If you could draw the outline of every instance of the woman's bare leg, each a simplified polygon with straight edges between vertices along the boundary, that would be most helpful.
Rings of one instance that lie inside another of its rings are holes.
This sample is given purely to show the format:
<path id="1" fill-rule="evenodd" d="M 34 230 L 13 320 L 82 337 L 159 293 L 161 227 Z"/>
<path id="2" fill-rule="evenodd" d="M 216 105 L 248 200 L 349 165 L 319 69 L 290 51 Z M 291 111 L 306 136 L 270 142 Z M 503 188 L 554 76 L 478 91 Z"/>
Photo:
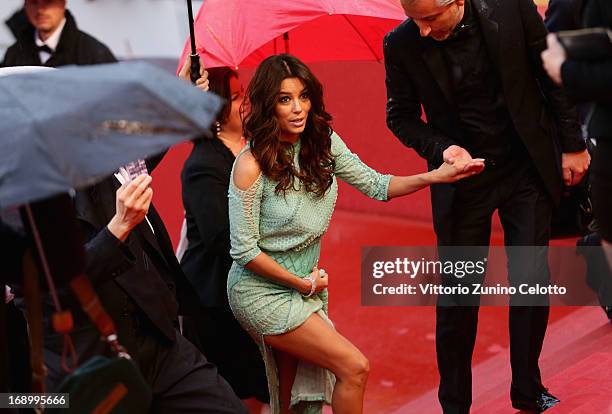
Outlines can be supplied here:
<path id="1" fill-rule="evenodd" d="M 359 414 L 363 412 L 363 396 L 369 370 L 369 362 L 361 352 L 351 343 L 336 331 L 318 315 L 313 314 L 302 325 L 288 333 L 264 337 L 265 342 L 276 350 L 282 351 L 298 359 L 304 360 L 327 369 L 334 373 L 337 380 L 332 399 L 332 407 L 334 414 Z"/>

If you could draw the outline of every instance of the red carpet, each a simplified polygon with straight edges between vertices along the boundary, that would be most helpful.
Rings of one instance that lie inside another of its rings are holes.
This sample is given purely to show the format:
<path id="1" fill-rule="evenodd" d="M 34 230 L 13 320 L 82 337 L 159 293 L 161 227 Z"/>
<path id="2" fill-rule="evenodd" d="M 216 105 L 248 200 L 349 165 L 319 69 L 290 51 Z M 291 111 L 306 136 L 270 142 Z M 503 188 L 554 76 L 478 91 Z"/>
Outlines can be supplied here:
<path id="1" fill-rule="evenodd" d="M 552 414 L 563 413 L 571 414 L 612 413 L 612 404 L 610 395 L 612 391 L 612 379 L 610 375 L 610 369 L 612 365 L 612 352 L 595 352 L 588 357 L 560 372 L 546 382 L 549 387 L 562 402 L 548 411 Z M 474 411 L 476 413 L 514 413 L 517 411 L 510 408 L 505 395 Z M 607 337 L 608 346 L 611 338 Z"/>
<path id="2" fill-rule="evenodd" d="M 330 274 L 330 314 L 339 331 L 357 345 L 371 361 L 371 373 L 366 394 L 365 413 L 441 413 L 436 397 L 438 377 L 436 365 L 434 336 L 435 318 L 434 308 L 382 307 L 360 307 L 360 247 L 366 245 L 430 245 L 436 243 L 430 224 L 391 217 L 382 217 L 338 210 L 335 214 L 329 232 L 324 238 L 320 263 Z M 609 374 L 612 370 L 612 328 L 599 308 L 565 308 L 553 308 L 541 363 L 545 384 L 563 401 L 550 413 L 612 413 L 612 388 Z M 474 413 L 516 413 L 510 406 L 508 395 L 510 376 L 506 308 L 481 308 L 478 337 L 474 357 Z M 492 237 L 492 244 L 501 244 L 501 234 Z"/>
<path id="3" fill-rule="evenodd" d="M 602 311 L 596 307 L 580 308 L 573 314 L 550 325 L 541 362 L 542 372 L 547 386 L 562 402 L 549 410 L 550 414 L 561 414 L 596 413 L 607 414 L 612 413 L 612 351 L 612 326 L 604 320 Z M 496 413 L 517 413 L 511 407 L 508 400 L 509 379 L 505 378 L 489 378 L 490 393 L 482 395 L 483 404 L 476 404 L 475 414 Z"/>

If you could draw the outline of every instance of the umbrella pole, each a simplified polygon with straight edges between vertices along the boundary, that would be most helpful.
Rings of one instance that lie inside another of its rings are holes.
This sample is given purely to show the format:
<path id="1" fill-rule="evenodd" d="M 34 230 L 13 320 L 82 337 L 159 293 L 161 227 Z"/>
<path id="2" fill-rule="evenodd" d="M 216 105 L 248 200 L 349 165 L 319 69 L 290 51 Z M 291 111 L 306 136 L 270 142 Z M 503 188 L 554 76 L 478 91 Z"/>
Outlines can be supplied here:
<path id="1" fill-rule="evenodd" d="M 200 59 L 196 49 L 193 13 L 191 0 L 187 0 L 188 16 L 189 29 L 190 33 L 191 48 L 190 61 L 191 61 L 190 68 L 190 76 L 191 82 L 195 84 L 200 77 Z"/>
<path id="2" fill-rule="evenodd" d="M 63 349 L 61 363 L 63 369 L 67 372 L 71 372 L 77 365 L 77 356 L 75 348 L 69 333 L 73 327 L 73 321 L 71 311 L 63 311 L 59 299 L 45 250 L 36 221 L 32 212 L 30 203 L 24 205 L 24 208 L 30 228 L 30 232 L 35 244 L 41 266 L 46 279 L 48 290 L 53 302 L 53 306 L 55 311 L 51 319 L 53 329 L 58 333 L 63 335 Z M 34 382 L 40 382 L 39 387 L 44 387 L 44 377 L 40 378 L 33 378 Z M 36 345 L 40 349 L 36 351 L 42 353 L 42 334 Z M 28 321 L 39 321 L 38 316 L 28 315 L 30 319 Z M 72 366 L 67 365 L 67 359 L 69 355 L 72 360 Z M 39 360 L 40 367 L 44 366 L 44 356 Z M 46 377 L 46 372 L 43 368 L 43 371 Z M 42 315 L 40 315 L 40 320 L 42 319 Z M 40 330 L 41 335 L 43 330 Z"/>
<path id="3" fill-rule="evenodd" d="M 32 392 L 45 393 L 45 380 L 47 373 L 44 361 L 43 341 L 42 302 L 38 277 L 39 275 L 34 264 L 33 257 L 29 251 L 24 259 L 23 273 L 24 293 L 26 304 L 26 317 L 30 341 L 30 361 L 32 372 Z M 50 269 L 38 229 L 30 204 L 25 204 L 24 209 L 29 225 L 31 235 L 34 241 L 40 263 L 48 283 L 50 293 L 55 307 L 59 306 L 59 301 L 55 289 L 51 289 L 53 282 L 51 276 Z M 38 406 L 35 412 L 42 412 Z"/>
<path id="4" fill-rule="evenodd" d="M 45 252 L 34 216 L 31 210 L 30 204 L 26 204 L 24 207 L 31 229 L 32 236 L 36 246 L 40 261 L 51 295 L 55 308 L 57 309 L 61 308 L 59 300 L 55 289 L 54 288 L 54 282 L 51 274 L 50 269 Z"/>
<path id="5" fill-rule="evenodd" d="M 290 52 L 290 50 L 289 45 L 290 47 L 289 40 L 289 33 L 287 32 L 286 31 L 283 35 L 284 45 L 285 49 L 285 53 L 289 54 Z"/>

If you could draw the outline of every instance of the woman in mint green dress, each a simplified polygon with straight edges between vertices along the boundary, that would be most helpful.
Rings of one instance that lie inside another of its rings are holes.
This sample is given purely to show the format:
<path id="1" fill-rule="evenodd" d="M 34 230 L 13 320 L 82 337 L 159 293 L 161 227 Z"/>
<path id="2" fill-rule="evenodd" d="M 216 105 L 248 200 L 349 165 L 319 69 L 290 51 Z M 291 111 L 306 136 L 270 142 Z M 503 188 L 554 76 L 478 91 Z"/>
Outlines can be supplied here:
<path id="1" fill-rule="evenodd" d="M 405 177 L 382 175 L 365 165 L 330 128 L 331 117 L 324 109 L 322 86 L 307 67 L 293 56 L 285 54 L 269 57 L 259 66 L 247 90 L 248 114 L 245 120 L 245 136 L 249 143 L 235 160 L 229 190 L 229 204 L 232 265 L 228 279 L 228 297 L 231 308 L 240 323 L 258 343 L 264 357 L 273 413 L 321 413 L 323 402 L 331 404 L 334 413 L 362 413 L 364 390 L 369 368 L 367 359 L 354 345 L 336 331 L 328 317 L 327 285 L 329 276 L 318 265 L 321 238 L 328 228 L 337 197 L 337 177 L 342 179 L 369 197 L 383 201 L 415 192 L 433 183 L 451 182 L 482 171 L 483 160 L 446 164 L 428 173 Z"/>

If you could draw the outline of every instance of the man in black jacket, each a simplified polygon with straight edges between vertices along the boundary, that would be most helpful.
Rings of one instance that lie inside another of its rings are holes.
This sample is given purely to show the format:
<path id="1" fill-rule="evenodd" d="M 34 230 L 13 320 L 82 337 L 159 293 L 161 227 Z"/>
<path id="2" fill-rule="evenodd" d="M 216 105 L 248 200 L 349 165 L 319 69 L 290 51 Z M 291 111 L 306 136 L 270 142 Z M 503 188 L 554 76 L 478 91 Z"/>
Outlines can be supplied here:
<path id="1" fill-rule="evenodd" d="M 549 241 L 549 228 L 553 206 L 558 202 L 564 182 L 569 185 L 580 181 L 589 163 L 589 157 L 580 135 L 575 112 L 558 89 L 543 72 L 539 55 L 545 47 L 546 30 L 532 0 L 401 0 L 409 18 L 386 36 L 384 43 L 387 93 L 387 124 L 401 142 L 417 151 L 433 169 L 442 163 L 475 157 L 487 159 L 484 173 L 453 185 L 440 185 L 431 187 L 434 225 L 440 246 L 489 246 L 492 214 L 497 209 L 503 226 L 506 246 L 546 246 Z M 469 413 L 471 402 L 471 359 L 475 341 L 478 312 L 477 306 L 437 306 L 436 346 L 440 376 L 439 398 L 445 413 Z M 510 329 L 512 380 L 511 395 L 513 406 L 520 409 L 542 411 L 558 401 L 547 392 L 541 381 L 538 361 L 547 325 L 549 310 L 547 306 L 515 306 L 510 309 Z M 548 275 L 546 258 L 540 256 L 538 276 L 547 284 Z M 508 278 L 512 284 L 526 275 L 511 265 Z M 421 119 L 422 108 L 426 111 L 427 123 Z M 463 298 L 454 298 L 461 305 Z"/>
<path id="2" fill-rule="evenodd" d="M 75 198 L 76 213 L 86 239 L 87 273 L 108 313 L 115 322 L 120 342 L 125 346 L 153 391 L 153 412 L 246 413 L 246 409 L 225 381 L 197 349 L 178 332 L 178 313 L 185 314 L 197 307 L 197 300 L 174 255 L 170 239 L 161 219 L 151 203 L 153 195 L 150 176 L 145 174 L 121 185 L 117 174 L 87 189 L 78 191 Z M 81 311 L 75 311 L 75 328 L 72 337 L 81 363 L 93 355 L 109 353 L 106 345 L 100 342 L 98 333 Z M 62 336 L 50 334 L 45 339 L 45 358 L 50 367 L 48 381 L 49 389 L 54 389 L 66 374 L 60 367 Z M 151 170 L 157 161 L 153 161 L 148 166 Z M 70 308 L 79 309 L 75 302 Z"/>
<path id="3" fill-rule="evenodd" d="M 557 32 L 563 30 L 574 30 L 582 28 L 582 19 L 581 19 L 584 0 L 550 0 L 545 15 L 545 23 L 549 32 Z"/>
<path id="4" fill-rule="evenodd" d="M 610 162 L 612 154 L 612 57 L 588 61 L 568 58 L 563 48 L 555 35 L 548 35 L 548 48 L 542 55 L 545 69 L 555 83 L 564 87 L 570 97 L 579 102 L 593 104 L 590 114 L 588 126 L 589 137 L 596 139 L 597 143 L 592 170 L 592 192 L 594 212 L 602 239 L 602 246 L 612 270 L 612 184 L 612 168 Z M 612 4 L 607 0 L 584 0 L 583 11 L 584 9 L 583 22 L 585 27 L 605 28 L 612 31 Z M 607 306 L 606 312 L 612 318 L 612 307 Z"/>
<path id="5" fill-rule="evenodd" d="M 26 0 L 24 6 L 29 23 L 13 29 L 18 40 L 7 50 L 2 63 L 3 67 L 18 66 L 42 66 L 56 67 L 75 64 L 80 65 L 85 65 L 116 62 L 115 58 L 109 49 L 95 38 L 79 30 L 73 17 L 67 9 L 65 0 Z"/>

